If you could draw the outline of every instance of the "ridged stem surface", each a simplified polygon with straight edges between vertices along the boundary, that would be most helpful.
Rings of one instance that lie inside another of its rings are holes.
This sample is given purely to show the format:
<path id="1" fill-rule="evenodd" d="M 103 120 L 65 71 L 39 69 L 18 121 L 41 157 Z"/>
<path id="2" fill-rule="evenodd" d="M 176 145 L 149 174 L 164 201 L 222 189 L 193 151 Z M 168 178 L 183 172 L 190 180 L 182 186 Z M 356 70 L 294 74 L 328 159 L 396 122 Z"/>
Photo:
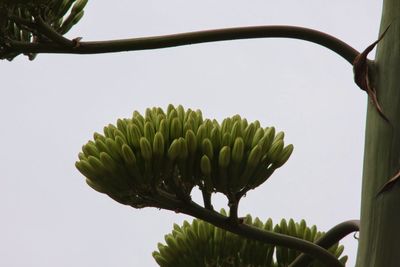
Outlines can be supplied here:
<path id="1" fill-rule="evenodd" d="M 371 103 L 368 104 L 366 131 L 364 163 L 362 190 L 361 220 L 359 246 L 356 267 L 396 267 L 400 265 L 400 182 L 395 182 L 385 191 L 378 195 L 383 185 L 400 171 L 400 0 L 383 0 L 382 18 L 380 28 L 381 34 L 389 24 L 391 25 L 386 35 L 377 46 L 376 60 L 371 74 L 372 84 L 376 88 L 378 99 L 385 114 L 390 119 L 390 124 L 386 122 L 380 117 Z"/>

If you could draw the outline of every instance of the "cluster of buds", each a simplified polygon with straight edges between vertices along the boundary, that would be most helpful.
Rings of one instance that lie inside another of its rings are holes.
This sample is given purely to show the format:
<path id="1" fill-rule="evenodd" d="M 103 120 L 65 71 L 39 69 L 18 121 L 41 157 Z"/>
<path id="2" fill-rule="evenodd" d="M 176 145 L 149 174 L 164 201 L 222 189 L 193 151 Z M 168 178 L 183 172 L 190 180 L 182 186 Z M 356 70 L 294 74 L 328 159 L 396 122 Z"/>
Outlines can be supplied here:
<path id="1" fill-rule="evenodd" d="M 203 119 L 201 111 L 186 110 L 181 106 L 176 107 L 169 105 L 166 113 L 160 108 L 147 109 L 144 117 L 135 110 L 131 119 L 118 119 L 116 126 L 111 124 L 104 128 L 104 134 L 94 133 L 94 140 L 84 145 L 75 166 L 87 178 L 87 182 L 93 189 L 106 194 L 121 203 L 137 207 L 151 206 L 162 207 L 154 198 L 158 195 L 171 196 L 175 199 L 184 200 L 190 199 L 191 190 L 197 185 L 206 195 L 218 192 L 226 195 L 230 200 L 232 196 L 242 196 L 248 191 L 260 185 L 268 179 L 273 172 L 287 161 L 293 150 L 293 145 L 284 146 L 284 132 L 276 133 L 274 127 L 261 128 L 259 121 L 249 123 L 238 115 L 226 119 L 220 124 L 215 120 Z"/>
<path id="2" fill-rule="evenodd" d="M 262 266 L 266 267 L 281 266 L 289 266 L 301 253 L 295 250 L 264 243 L 259 241 L 248 239 L 217 227 L 211 224 L 198 219 L 194 219 L 191 224 L 185 220 L 182 226 L 175 224 L 171 233 L 165 235 L 165 244 L 158 243 L 158 251 L 153 251 L 153 257 L 160 267 L 210 266 Z M 304 220 L 296 223 L 292 218 L 288 221 L 284 219 L 274 226 L 272 219 L 263 222 L 258 218 L 253 219 L 249 214 L 244 219 L 244 224 L 250 225 L 259 229 L 286 235 L 309 241 L 314 243 L 325 234 L 317 230 L 315 225 L 309 227 Z M 343 256 L 344 246 L 337 243 L 328 250 L 344 265 L 349 257 Z M 327 266 L 317 261 L 313 261 L 308 267 L 320 267 Z M 221 214 L 225 216 L 227 215 L 225 211 L 221 209 Z"/>
<path id="3" fill-rule="evenodd" d="M 57 35 L 61 36 L 68 32 L 84 15 L 84 8 L 89 0 L 0 0 L 0 59 L 6 59 L 11 60 L 20 53 L 12 52 L 12 45 L 15 43 L 21 44 L 34 43 L 44 43 L 53 41 L 52 36 Z M 34 55 L 29 55 L 32 60 Z"/>

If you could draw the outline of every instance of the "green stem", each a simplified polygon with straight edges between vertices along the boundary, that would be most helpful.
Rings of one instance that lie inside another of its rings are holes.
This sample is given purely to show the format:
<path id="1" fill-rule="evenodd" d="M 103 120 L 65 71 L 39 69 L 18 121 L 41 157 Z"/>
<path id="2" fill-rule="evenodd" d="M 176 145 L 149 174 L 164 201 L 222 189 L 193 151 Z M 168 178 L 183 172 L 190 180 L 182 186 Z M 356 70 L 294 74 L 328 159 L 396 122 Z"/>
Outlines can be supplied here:
<path id="1" fill-rule="evenodd" d="M 264 38 L 285 38 L 300 39 L 321 45 L 333 51 L 341 56 L 351 64 L 359 53 L 358 51 L 339 39 L 325 33 L 315 30 L 301 27 L 281 25 L 275 26 L 257 26 L 219 29 L 160 36 L 104 41 L 80 42 L 74 47 L 57 43 L 28 43 L 13 41 L 8 41 L 0 46 L 0 57 L 8 53 L 57 53 L 80 54 L 89 54 L 108 53 L 139 50 L 155 49 L 211 42 L 243 39 Z"/>
<path id="2" fill-rule="evenodd" d="M 323 248 L 328 249 L 334 245 L 347 235 L 354 232 L 359 231 L 360 224 L 360 220 L 350 220 L 341 223 L 335 226 L 327 232 L 319 239 L 314 243 Z M 301 254 L 293 261 L 289 267 L 294 267 L 307 266 L 314 260 L 310 256 L 305 254 Z"/>
<path id="3" fill-rule="evenodd" d="M 383 4 L 380 30 L 381 34 L 390 24 L 389 29 L 383 39 L 377 44 L 376 59 L 370 73 L 372 82 L 371 86 L 376 89 L 377 97 L 385 114 L 389 119 L 391 124 L 386 123 L 379 115 L 373 105 L 369 102 L 368 107 L 366 123 L 365 144 L 361 207 L 361 226 L 356 267 L 394 267 L 399 266 L 400 258 L 400 215 L 399 211 L 400 197 L 400 187 L 399 178 L 392 180 L 389 186 L 383 187 L 391 177 L 395 178 L 400 168 L 400 74 L 400 0 L 384 0 Z"/>

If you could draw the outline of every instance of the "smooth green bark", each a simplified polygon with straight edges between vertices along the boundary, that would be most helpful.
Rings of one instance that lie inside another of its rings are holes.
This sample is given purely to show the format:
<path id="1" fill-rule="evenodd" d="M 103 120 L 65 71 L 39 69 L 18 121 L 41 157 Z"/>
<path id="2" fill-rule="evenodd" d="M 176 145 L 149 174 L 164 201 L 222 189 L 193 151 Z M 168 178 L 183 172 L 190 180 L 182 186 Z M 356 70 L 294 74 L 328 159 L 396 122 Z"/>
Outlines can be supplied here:
<path id="1" fill-rule="evenodd" d="M 389 24 L 391 25 L 387 33 L 377 47 L 376 59 L 371 77 L 384 113 L 389 119 L 392 125 L 385 122 L 377 113 L 371 102 L 368 105 L 365 146 L 364 167 L 362 189 L 361 225 L 357 263 L 357 267 L 391 267 L 400 266 L 400 182 L 393 183 L 393 186 L 381 194 L 377 195 L 384 184 L 400 170 L 400 0 L 384 0 L 380 30 L 382 34 Z"/>

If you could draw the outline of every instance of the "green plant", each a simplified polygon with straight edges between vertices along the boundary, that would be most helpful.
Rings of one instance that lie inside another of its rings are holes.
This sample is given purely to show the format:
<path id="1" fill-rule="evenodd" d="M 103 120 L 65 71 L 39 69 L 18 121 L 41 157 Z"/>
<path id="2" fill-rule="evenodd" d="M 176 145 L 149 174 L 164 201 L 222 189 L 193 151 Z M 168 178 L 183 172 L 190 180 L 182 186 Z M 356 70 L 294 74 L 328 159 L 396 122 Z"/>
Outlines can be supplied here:
<path id="1" fill-rule="evenodd" d="M 367 92 L 372 101 L 368 110 L 366 144 L 363 185 L 360 243 L 358 266 L 396 266 L 399 260 L 396 251 L 400 234 L 398 227 L 400 219 L 395 212 L 399 202 L 398 186 L 399 174 L 399 125 L 396 119 L 399 114 L 399 79 L 397 73 L 400 68 L 398 55 L 399 37 L 399 3 L 393 0 L 384 0 L 380 39 L 377 49 L 377 57 L 374 62 L 366 59 L 373 46 L 360 53 L 336 38 L 314 30 L 288 26 L 269 26 L 234 28 L 174 35 L 99 42 L 81 42 L 79 38 L 70 40 L 64 37 L 65 30 L 60 30 L 64 22 L 66 30 L 81 17 L 80 11 L 75 13 L 71 19 L 61 20 L 66 13 L 52 7 L 53 2 L 20 2 L 0 1 L 0 58 L 12 60 L 17 55 L 24 54 L 33 59 L 36 53 L 70 53 L 83 54 L 104 53 L 131 50 L 152 49 L 196 43 L 249 38 L 283 37 L 307 40 L 327 47 L 346 59 L 354 67 L 356 83 Z M 246 187 L 237 187 L 235 193 L 230 193 L 227 187 L 205 181 L 207 174 L 213 172 L 208 169 L 208 154 L 199 164 L 203 177 L 195 182 L 186 182 L 184 186 L 176 182 L 179 172 L 172 175 L 169 184 L 162 182 L 166 209 L 178 206 L 176 210 L 202 219 L 225 229 L 263 242 L 291 247 L 320 259 L 328 265 L 339 266 L 339 262 L 325 254 L 327 245 L 323 245 L 321 241 L 312 244 L 289 238 L 270 234 L 247 227 L 237 216 L 238 197 L 234 195 Z M 109 195 L 126 204 L 132 203 L 138 207 L 143 206 L 143 200 L 135 198 L 140 194 L 130 194 L 134 199 L 125 200 L 125 194 L 119 195 L 121 187 L 116 190 L 106 191 L 104 186 L 110 187 L 111 181 L 104 184 L 102 174 L 96 176 L 80 165 L 81 171 L 90 176 L 94 188 Z M 213 189 L 227 194 L 231 210 L 229 216 L 222 216 L 214 211 L 208 196 Z M 193 185 L 199 186 L 203 192 L 204 208 L 192 202 L 188 196 Z M 87 162 L 98 164 L 96 160 L 87 156 Z M 143 148 L 149 147 L 147 143 L 139 140 Z M 218 151 L 223 155 L 228 154 L 229 149 Z M 147 196 L 148 192 L 139 189 L 139 193 Z M 140 157 L 145 157 L 149 154 L 140 152 Z M 353 223 L 350 232 L 357 230 Z M 141 174 L 146 174 L 146 163 Z M 118 179 L 126 177 L 117 175 Z"/>

